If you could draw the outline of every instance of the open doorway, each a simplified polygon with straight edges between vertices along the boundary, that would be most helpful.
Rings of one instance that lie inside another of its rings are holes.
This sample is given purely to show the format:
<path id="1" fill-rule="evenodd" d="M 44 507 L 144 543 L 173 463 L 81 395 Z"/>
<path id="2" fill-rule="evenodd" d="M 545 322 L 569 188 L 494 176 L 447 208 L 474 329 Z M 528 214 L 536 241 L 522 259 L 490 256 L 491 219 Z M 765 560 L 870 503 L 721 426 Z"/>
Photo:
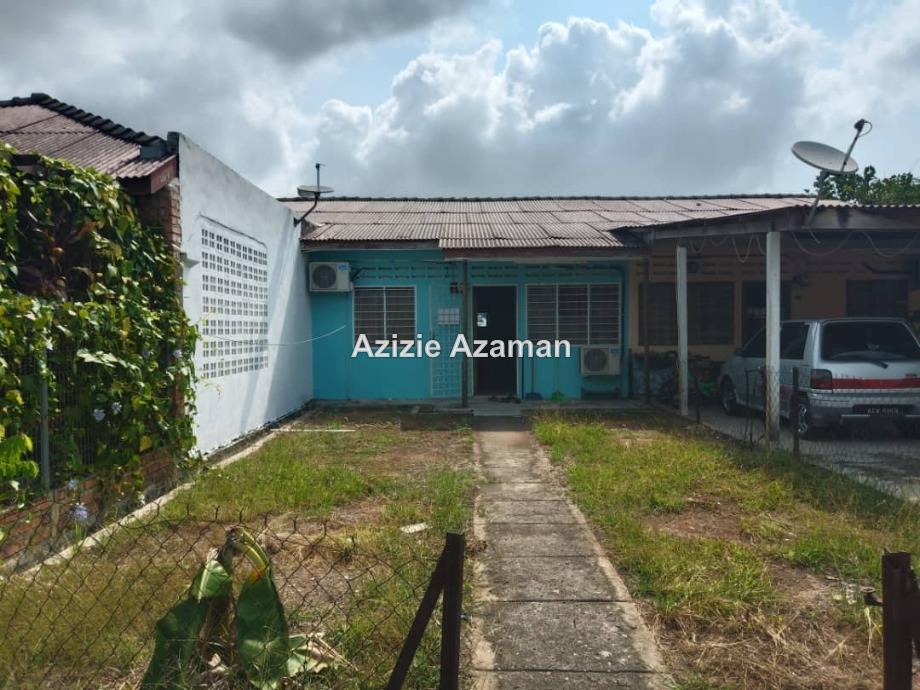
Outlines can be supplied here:
<path id="1" fill-rule="evenodd" d="M 495 340 L 508 341 L 516 338 L 516 288 L 512 286 L 473 286 L 473 336 L 475 340 Z M 513 357 L 495 358 L 474 358 L 473 377 L 473 385 L 474 395 L 493 396 L 515 396 L 517 392 L 517 359 Z"/>

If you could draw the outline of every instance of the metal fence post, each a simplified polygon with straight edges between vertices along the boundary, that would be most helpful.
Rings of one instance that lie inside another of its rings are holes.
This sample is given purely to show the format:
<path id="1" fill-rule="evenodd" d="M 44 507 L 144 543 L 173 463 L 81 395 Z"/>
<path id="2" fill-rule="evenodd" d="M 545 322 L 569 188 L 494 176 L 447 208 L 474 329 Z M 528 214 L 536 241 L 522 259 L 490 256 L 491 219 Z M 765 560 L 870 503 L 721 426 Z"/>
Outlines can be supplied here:
<path id="1" fill-rule="evenodd" d="M 42 488 L 46 491 L 50 491 L 52 483 L 50 455 L 50 433 L 49 410 L 49 391 L 47 373 L 47 358 L 43 356 L 43 366 L 39 370 L 40 418 L 40 437 L 39 441 L 40 449 L 40 471 Z"/>
<path id="2" fill-rule="evenodd" d="M 447 557 L 444 578 L 442 617 L 441 654 L 439 690 L 459 690 L 459 676 L 461 637 L 461 627 L 465 538 L 463 534 L 455 533 L 448 533 L 446 539 L 445 553 Z"/>
<path id="3" fill-rule="evenodd" d="M 912 647 L 908 611 L 908 597 L 911 579 L 910 556 L 907 552 L 885 553 L 882 557 L 882 580 L 883 602 L 882 608 L 883 630 L 883 690 L 911 690 L 912 682 Z"/>
<path id="4" fill-rule="evenodd" d="M 798 459 L 800 452 L 799 444 L 800 440 L 799 432 L 797 402 L 799 391 L 799 377 L 800 373 L 798 367 L 793 367 L 792 372 L 792 392 L 789 405 L 790 413 L 790 419 L 792 423 L 793 439 L 793 454 Z"/>
<path id="5" fill-rule="evenodd" d="M 439 596 L 443 593 L 440 674 L 439 690 L 459 690 L 459 673 L 461 638 L 460 632 L 465 544 L 464 534 L 447 533 L 446 542 L 417 611 L 386 687 L 387 690 L 401 690 L 428 623 L 434 611 Z"/>

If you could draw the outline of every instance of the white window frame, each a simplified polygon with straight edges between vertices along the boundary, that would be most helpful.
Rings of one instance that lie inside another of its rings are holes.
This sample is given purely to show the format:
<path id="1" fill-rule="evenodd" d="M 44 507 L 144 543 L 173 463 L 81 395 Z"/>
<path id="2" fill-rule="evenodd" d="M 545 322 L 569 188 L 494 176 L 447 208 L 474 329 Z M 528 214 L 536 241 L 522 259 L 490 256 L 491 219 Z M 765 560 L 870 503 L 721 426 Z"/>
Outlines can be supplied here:
<path id="1" fill-rule="evenodd" d="M 620 346 L 622 342 L 623 290 L 623 285 L 622 281 L 597 283 L 591 282 L 551 283 L 530 283 L 526 284 L 525 313 L 525 325 L 524 332 L 529 339 L 530 335 L 530 287 L 553 287 L 555 304 L 554 323 L 554 339 L 559 340 L 559 288 L 565 286 L 583 286 L 587 288 L 586 324 L 586 343 L 572 343 L 572 345 L 582 346 L 590 346 L 605 345 Z M 617 321 L 617 339 L 613 342 L 592 342 L 591 331 L 591 295 L 593 287 L 616 287 L 618 292 L 618 305 L 616 317 Z"/>
<path id="2" fill-rule="evenodd" d="M 379 289 L 383 290 L 383 309 L 384 339 L 390 339 L 393 335 L 386 332 L 386 318 L 387 308 L 386 289 L 411 289 L 413 302 L 412 307 L 413 328 L 412 339 L 414 339 L 418 331 L 418 311 L 417 286 L 413 285 L 364 285 L 362 286 L 355 286 L 352 291 L 352 344 L 356 343 L 359 333 L 356 322 L 357 311 L 356 310 L 356 291 L 364 289 Z"/>

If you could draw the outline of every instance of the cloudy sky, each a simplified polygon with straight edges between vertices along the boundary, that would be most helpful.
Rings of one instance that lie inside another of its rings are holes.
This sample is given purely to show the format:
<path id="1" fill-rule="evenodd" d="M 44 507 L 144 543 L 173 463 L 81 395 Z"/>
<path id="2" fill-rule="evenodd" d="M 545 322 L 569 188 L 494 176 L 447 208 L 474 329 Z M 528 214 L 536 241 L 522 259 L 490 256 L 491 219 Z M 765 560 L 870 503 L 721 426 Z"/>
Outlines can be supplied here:
<path id="1" fill-rule="evenodd" d="M 240 2 L 170 0 L 69 2 L 65 0 L 33 0 L 6 6 L 0 32 L 0 98 L 40 91 L 147 132 L 182 131 L 271 193 L 289 196 L 299 183 L 313 181 L 313 161 L 325 162 L 324 180 L 343 195 L 604 195 L 802 191 L 814 177 L 787 152 L 795 139 L 817 139 L 845 148 L 858 118 L 870 118 L 876 129 L 858 144 L 855 157 L 887 174 L 920 167 L 920 0 L 658 0 L 654 3 L 624 0 L 247 0 Z"/>

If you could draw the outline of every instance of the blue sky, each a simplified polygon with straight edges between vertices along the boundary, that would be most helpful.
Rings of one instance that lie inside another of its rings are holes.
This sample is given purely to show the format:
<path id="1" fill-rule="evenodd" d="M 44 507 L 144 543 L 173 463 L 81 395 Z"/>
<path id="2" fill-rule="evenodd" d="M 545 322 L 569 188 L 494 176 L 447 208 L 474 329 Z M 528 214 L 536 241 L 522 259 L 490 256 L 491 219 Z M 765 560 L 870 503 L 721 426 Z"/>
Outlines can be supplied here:
<path id="1" fill-rule="evenodd" d="M 650 19 L 650 2 L 643 0 L 509 0 L 471 8 L 455 20 L 465 30 L 476 29 L 475 37 L 465 47 L 469 48 L 474 41 L 486 37 L 498 38 L 507 47 L 532 44 L 540 25 L 552 21 L 565 21 L 569 16 L 588 17 L 611 24 L 623 21 L 646 27 L 654 34 L 661 33 Z M 319 105 L 330 97 L 348 101 L 367 99 L 378 101 L 387 98 L 392 77 L 416 56 L 432 48 L 432 29 L 424 29 L 372 44 L 350 47 L 339 56 L 337 67 L 325 78 L 321 70 L 316 72 L 316 90 L 309 99 Z M 800 1 L 787 4 L 812 25 L 819 27 L 830 37 L 845 39 L 866 17 L 869 11 L 865 3 L 826 2 L 818 0 Z"/>
<path id="2" fill-rule="evenodd" d="M 273 194 L 289 194 L 311 175 L 315 159 L 327 163 L 326 180 L 344 194 L 403 195 L 656 194 L 802 191 L 814 177 L 787 152 L 796 139 L 818 139 L 845 148 L 858 117 L 872 119 L 876 130 L 858 144 L 855 157 L 887 174 L 920 167 L 920 36 L 911 28 L 920 25 L 920 0 L 674 0 L 607 2 L 596 0 L 275 0 L 222 3 L 218 1 L 144 0 L 128 8 L 113 0 L 77 4 L 56 0 L 37 0 L 9 8 L 0 31 L 0 97 L 43 91 L 133 127 L 155 132 L 181 130 Z"/>

